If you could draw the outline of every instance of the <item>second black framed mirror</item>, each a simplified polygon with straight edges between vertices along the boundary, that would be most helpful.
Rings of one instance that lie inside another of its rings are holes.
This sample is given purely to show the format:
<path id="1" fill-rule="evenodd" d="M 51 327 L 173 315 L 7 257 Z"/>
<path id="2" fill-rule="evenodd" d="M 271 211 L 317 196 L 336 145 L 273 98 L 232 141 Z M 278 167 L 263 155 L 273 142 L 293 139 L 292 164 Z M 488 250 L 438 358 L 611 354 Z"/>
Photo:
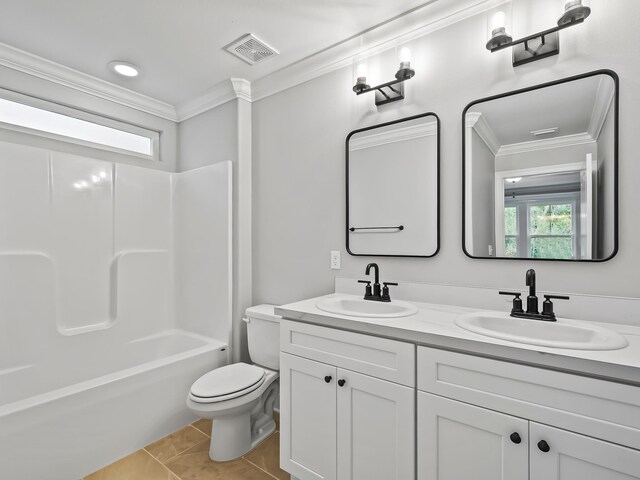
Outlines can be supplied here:
<path id="1" fill-rule="evenodd" d="M 619 81 L 614 71 L 600 70 L 474 101 L 463 111 L 463 251 L 472 258 L 526 259 L 599 262 L 611 259 L 618 251 L 618 127 Z"/>

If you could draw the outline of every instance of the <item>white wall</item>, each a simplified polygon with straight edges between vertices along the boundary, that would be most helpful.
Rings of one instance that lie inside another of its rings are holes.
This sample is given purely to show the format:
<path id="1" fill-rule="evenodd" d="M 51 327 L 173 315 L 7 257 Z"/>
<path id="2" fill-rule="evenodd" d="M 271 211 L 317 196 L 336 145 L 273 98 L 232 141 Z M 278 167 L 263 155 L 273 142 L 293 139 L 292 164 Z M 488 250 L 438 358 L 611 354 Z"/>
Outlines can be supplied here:
<path id="1" fill-rule="evenodd" d="M 223 161 L 234 161 L 238 156 L 238 120 L 237 101 L 231 101 L 186 120 L 178 124 L 178 135 L 179 139 L 177 171 L 182 172 Z"/>
<path id="2" fill-rule="evenodd" d="M 471 129 L 471 147 L 473 167 L 472 186 L 472 194 L 471 198 L 473 209 L 471 222 L 473 247 L 466 246 L 470 254 L 478 256 L 495 256 L 495 182 L 496 158 L 474 129 Z M 489 246 L 492 246 L 492 255 L 489 255 Z"/>
<path id="3" fill-rule="evenodd" d="M 601 236 L 598 240 L 599 255 L 608 254 L 613 251 L 614 242 L 613 231 L 613 216 L 614 206 L 612 193 L 614 190 L 614 174 L 612 161 L 614 153 L 612 148 L 607 147 L 613 145 L 614 129 L 614 123 L 613 108 L 611 108 L 607 114 L 606 118 L 597 141 L 598 183 L 598 218 L 599 230 Z"/>
<path id="4" fill-rule="evenodd" d="M 253 301 L 284 303 L 333 291 L 334 275 L 362 279 L 367 261 L 379 261 L 383 279 L 500 287 L 523 288 L 526 268 L 537 268 L 540 288 L 550 290 L 640 297 L 640 284 L 632 280 L 640 264 L 636 247 L 640 224 L 636 221 L 635 206 L 640 204 L 640 190 L 634 187 L 640 175 L 640 162 L 636 162 L 636 132 L 640 130 L 640 119 L 628 105 L 640 105 L 640 67 L 635 48 L 640 42 L 640 30 L 632 19 L 640 17 L 640 2 L 590 1 L 594 13 L 584 24 L 561 31 L 561 54 L 513 69 L 510 49 L 492 54 L 485 49 L 487 22 L 483 14 L 411 42 L 416 76 L 406 84 L 406 100 L 374 109 L 372 93 L 355 97 L 352 91 L 352 67 L 339 70 L 253 103 Z M 621 77 L 620 187 L 621 251 L 613 260 L 603 263 L 576 263 L 469 259 L 462 253 L 461 188 L 462 110 L 475 99 L 602 68 L 614 69 Z M 344 213 L 344 139 L 350 130 L 431 110 L 441 117 L 441 161 L 442 249 L 434 259 L 359 258 L 343 255 L 341 272 L 329 270 L 329 250 L 345 250 Z M 393 78 L 397 63 L 389 54 L 385 63 L 389 79 Z M 548 5 L 528 0 L 532 7 L 560 9 L 555 0 Z"/>

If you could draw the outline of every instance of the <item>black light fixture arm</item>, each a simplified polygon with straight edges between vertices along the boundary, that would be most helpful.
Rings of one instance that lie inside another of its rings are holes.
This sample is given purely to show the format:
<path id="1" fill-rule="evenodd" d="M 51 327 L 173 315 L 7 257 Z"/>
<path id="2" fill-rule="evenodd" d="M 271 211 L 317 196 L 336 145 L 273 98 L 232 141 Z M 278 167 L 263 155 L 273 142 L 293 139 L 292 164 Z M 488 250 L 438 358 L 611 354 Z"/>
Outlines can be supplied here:
<path id="1" fill-rule="evenodd" d="M 524 37 L 489 49 L 492 53 L 501 50 L 521 44 L 524 44 L 525 49 L 529 51 L 528 44 L 531 40 L 539 39 L 544 46 L 546 37 L 561 30 L 584 22 L 584 19 L 577 19 L 567 23 Z"/>
<path id="2" fill-rule="evenodd" d="M 406 80 L 410 79 L 411 77 L 408 78 L 398 79 L 386 83 L 371 87 L 369 87 L 359 91 L 356 91 L 356 95 L 359 95 L 373 91 L 377 91 L 386 97 L 390 98 L 383 90 L 384 88 L 388 88 L 400 95 L 399 89 L 394 89 L 393 86 L 397 84 L 402 83 Z"/>

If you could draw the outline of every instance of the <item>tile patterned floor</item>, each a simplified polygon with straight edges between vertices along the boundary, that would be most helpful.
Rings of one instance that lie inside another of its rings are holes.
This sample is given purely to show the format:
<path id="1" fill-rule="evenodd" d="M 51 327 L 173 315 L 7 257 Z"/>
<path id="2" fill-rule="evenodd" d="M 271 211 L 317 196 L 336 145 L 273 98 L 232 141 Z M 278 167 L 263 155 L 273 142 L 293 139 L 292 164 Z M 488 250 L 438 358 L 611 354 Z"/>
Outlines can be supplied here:
<path id="1" fill-rule="evenodd" d="M 242 458 L 227 462 L 212 462 L 208 455 L 210 440 L 211 420 L 201 419 L 186 427 L 88 476 L 84 480 L 275 480 L 290 480 L 290 475 L 279 468 L 279 417 L 274 413 L 278 430 L 257 447 Z"/>

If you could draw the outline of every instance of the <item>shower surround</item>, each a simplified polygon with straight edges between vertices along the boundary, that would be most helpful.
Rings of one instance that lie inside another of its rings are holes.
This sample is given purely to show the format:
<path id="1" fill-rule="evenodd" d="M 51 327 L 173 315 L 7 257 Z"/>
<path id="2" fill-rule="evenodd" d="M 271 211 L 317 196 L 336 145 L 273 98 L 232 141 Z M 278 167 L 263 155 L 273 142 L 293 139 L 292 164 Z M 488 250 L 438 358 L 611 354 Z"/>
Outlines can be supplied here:
<path id="1" fill-rule="evenodd" d="M 64 480 L 79 478 L 193 421 L 184 403 L 191 382 L 207 371 L 228 363 L 231 322 L 231 163 L 223 162 L 189 172 L 174 174 L 14 143 L 0 142 L 0 478 Z"/>

